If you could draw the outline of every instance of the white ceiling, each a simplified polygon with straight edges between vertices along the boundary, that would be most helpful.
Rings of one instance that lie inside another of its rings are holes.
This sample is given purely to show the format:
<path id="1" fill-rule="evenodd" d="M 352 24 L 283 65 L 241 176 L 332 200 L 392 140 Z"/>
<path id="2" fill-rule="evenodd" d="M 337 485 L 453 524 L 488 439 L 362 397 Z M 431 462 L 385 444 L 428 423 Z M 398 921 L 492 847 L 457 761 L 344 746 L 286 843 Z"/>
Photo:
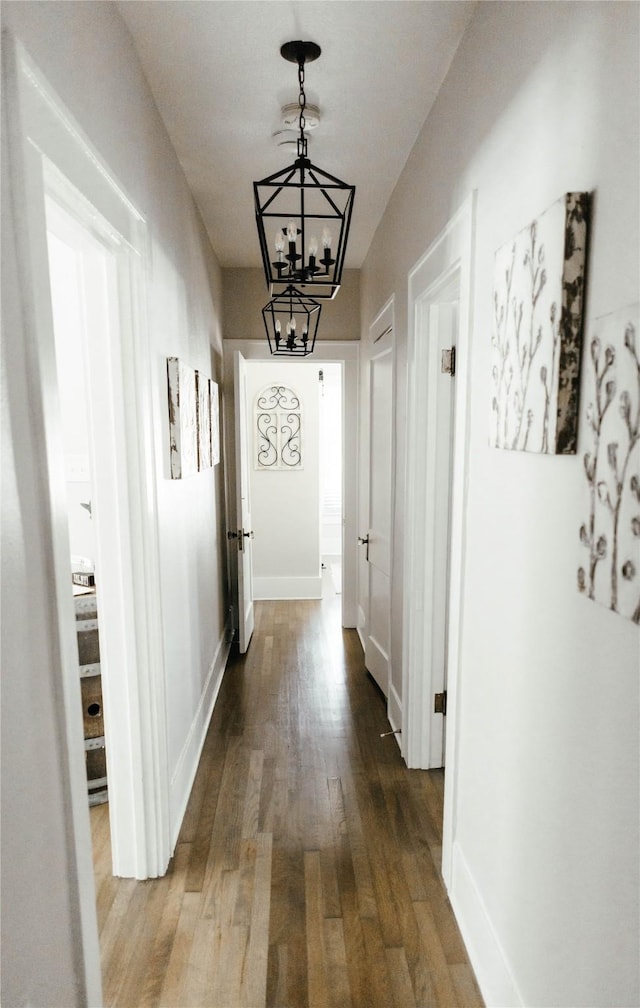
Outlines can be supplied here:
<path id="1" fill-rule="evenodd" d="M 298 100 L 297 66 L 280 57 L 280 46 L 286 41 L 302 39 L 316 42 L 323 49 L 320 58 L 305 67 L 306 100 L 320 106 L 321 122 L 309 140 L 309 156 L 315 165 L 357 187 L 346 267 L 360 267 L 394 187 L 440 87 L 476 3 L 465 0 L 150 0 L 118 0 L 118 6 L 131 32 L 147 78 L 222 267 L 259 266 L 260 256 L 253 211 L 252 183 L 294 162 L 295 150 L 279 148 L 272 134 L 281 127 L 280 106 Z"/>

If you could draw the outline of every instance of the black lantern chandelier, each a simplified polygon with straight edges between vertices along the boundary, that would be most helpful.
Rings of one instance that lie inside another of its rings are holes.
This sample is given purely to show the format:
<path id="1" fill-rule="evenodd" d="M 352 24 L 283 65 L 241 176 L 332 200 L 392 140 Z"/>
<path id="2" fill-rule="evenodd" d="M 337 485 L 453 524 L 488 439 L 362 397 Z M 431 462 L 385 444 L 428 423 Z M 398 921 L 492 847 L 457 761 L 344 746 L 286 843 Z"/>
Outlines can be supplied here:
<path id="1" fill-rule="evenodd" d="M 321 310 L 321 304 L 297 290 L 292 284 L 280 294 L 271 299 L 262 311 L 270 351 L 273 355 L 296 356 L 307 356 L 313 352 Z"/>
<path id="2" fill-rule="evenodd" d="M 297 142 L 297 158 L 292 165 L 254 184 L 255 214 L 266 281 L 271 295 L 275 296 L 289 290 L 292 286 L 306 288 L 318 299 L 332 299 L 340 287 L 355 192 L 355 188 L 313 165 L 307 156 L 307 140 L 305 134 L 305 110 L 304 71 L 305 63 L 315 61 L 322 51 L 314 42 L 297 41 L 284 44 L 280 51 L 284 59 L 298 64 L 299 94 L 299 123 L 300 135 Z"/>

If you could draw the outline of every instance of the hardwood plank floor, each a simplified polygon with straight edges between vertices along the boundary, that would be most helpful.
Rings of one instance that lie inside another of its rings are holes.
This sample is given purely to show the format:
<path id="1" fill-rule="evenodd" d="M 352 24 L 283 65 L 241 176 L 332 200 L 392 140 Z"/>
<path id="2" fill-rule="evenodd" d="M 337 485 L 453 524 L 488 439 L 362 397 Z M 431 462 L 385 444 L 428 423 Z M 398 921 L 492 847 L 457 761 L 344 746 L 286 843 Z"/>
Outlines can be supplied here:
<path id="1" fill-rule="evenodd" d="M 105 1005 L 110 1008 L 482 1008 L 482 1001 L 440 877 L 444 772 L 407 771 L 393 737 L 379 738 L 388 727 L 382 695 L 366 672 L 356 632 L 340 628 L 339 597 L 316 602 L 264 602 L 256 604 L 256 628 L 248 654 L 232 653 L 211 723 L 174 858 L 164 879 L 141 882 L 111 878 L 107 804 L 91 810 Z"/>

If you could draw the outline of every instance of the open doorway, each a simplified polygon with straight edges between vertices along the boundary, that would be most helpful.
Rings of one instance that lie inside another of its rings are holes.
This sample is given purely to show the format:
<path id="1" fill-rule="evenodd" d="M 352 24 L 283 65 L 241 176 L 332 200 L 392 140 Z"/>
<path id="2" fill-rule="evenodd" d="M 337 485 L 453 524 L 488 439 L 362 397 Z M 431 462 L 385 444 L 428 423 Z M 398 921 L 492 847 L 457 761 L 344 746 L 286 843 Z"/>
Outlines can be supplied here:
<path id="1" fill-rule="evenodd" d="M 331 587 L 340 610 L 342 627 L 350 628 L 356 627 L 357 611 L 357 445 L 359 343 L 355 341 L 327 341 L 322 347 L 322 355 L 312 362 L 301 362 L 284 359 L 278 361 L 278 369 L 285 385 L 295 384 L 296 369 L 310 368 L 313 400 L 318 411 L 322 392 L 319 388 L 319 370 L 328 375 L 327 364 L 336 369 L 340 377 L 340 392 L 335 388 L 329 401 L 339 402 L 340 432 L 342 496 L 341 503 L 341 533 L 342 552 L 331 554 L 341 558 L 341 595 Z M 235 413 L 234 362 L 237 357 L 260 373 L 260 369 L 275 362 L 266 352 L 264 342 L 251 340 L 224 340 L 225 364 L 224 426 L 227 451 L 227 507 L 229 516 L 237 516 L 237 489 L 238 461 L 236 439 L 238 420 Z M 238 589 L 237 574 L 239 554 L 232 519 L 227 533 L 230 537 L 229 562 L 231 597 L 237 601 Z M 314 594 L 305 597 L 318 598 L 322 596 L 321 583 L 325 574 L 321 570 L 320 531 L 314 548 L 317 568 Z M 255 518 L 252 510 L 252 529 L 255 537 L 251 542 L 252 554 L 258 541 L 259 531 L 255 526 Z M 251 420 L 250 431 L 254 419 L 249 402 L 241 414 Z M 318 515 L 320 510 L 319 487 L 312 503 Z M 333 550 L 338 531 L 334 524 Z M 297 597 L 288 593 L 270 597 Z M 337 510 L 334 492 L 333 519 Z M 286 520 L 280 523 L 286 528 Z M 256 436 L 251 434 L 249 442 Z"/>
<path id="2" fill-rule="evenodd" d="M 257 600 L 337 598 L 342 594 L 343 463 L 342 440 L 342 364 L 333 362 L 321 363 L 312 362 L 246 361 L 246 411 L 248 436 L 244 450 L 247 455 L 251 512 L 252 597 Z"/>
<path id="3" fill-rule="evenodd" d="M 108 314 L 104 285 L 98 284 L 87 313 L 84 288 L 92 268 L 102 272 L 108 268 L 107 253 L 56 203 L 49 197 L 46 202 L 49 269 L 53 325 L 64 460 L 69 552 L 70 590 L 73 594 L 78 645 L 78 673 L 80 681 L 88 804 L 92 806 L 106 804 L 108 800 L 108 779 L 106 765 L 105 726 L 100 649 L 99 606 L 96 579 L 97 542 L 93 472 L 96 465 L 92 456 L 91 416 L 89 406 L 90 390 L 86 357 L 88 337 L 87 326 L 94 312 L 104 319 Z"/>

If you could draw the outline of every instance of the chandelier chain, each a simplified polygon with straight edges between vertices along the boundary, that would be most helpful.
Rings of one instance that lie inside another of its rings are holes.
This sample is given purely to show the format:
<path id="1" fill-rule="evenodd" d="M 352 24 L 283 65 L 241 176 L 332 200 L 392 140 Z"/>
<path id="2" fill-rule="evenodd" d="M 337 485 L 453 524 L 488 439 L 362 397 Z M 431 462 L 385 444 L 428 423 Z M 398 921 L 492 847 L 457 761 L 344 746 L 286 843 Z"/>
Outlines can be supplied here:
<path id="1" fill-rule="evenodd" d="M 300 61 L 298 66 L 299 92 L 299 96 L 298 100 L 300 109 L 299 123 L 301 136 L 300 137 L 302 142 L 304 139 L 304 131 L 306 124 L 305 114 L 306 100 L 306 95 L 304 89 L 305 74 L 304 73 L 304 62 Z"/>

